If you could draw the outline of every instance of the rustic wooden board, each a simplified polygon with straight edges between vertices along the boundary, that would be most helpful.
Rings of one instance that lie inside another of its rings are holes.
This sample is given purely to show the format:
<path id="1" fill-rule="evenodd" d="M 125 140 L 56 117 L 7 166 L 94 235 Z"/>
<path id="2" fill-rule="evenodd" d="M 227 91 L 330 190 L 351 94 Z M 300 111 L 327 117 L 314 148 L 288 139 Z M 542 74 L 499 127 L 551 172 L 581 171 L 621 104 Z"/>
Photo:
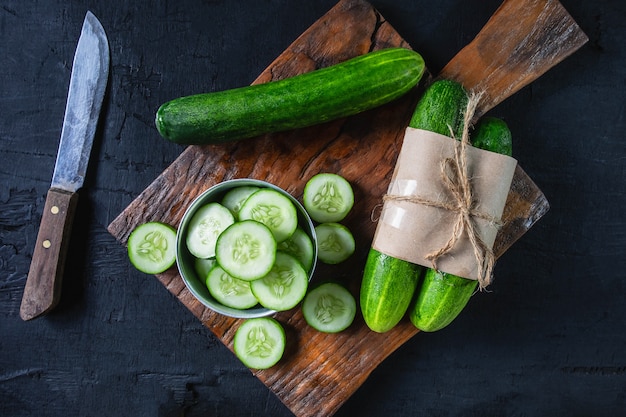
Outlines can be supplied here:
<path id="1" fill-rule="evenodd" d="M 386 190 L 402 140 L 403 134 L 419 94 L 417 90 L 402 99 L 366 113 L 311 128 L 271 135 L 220 146 L 190 146 L 109 225 L 108 231 L 124 245 L 133 228 L 144 221 L 158 220 L 177 226 L 186 208 L 196 196 L 214 184 L 233 178 L 258 178 L 279 185 L 300 199 L 306 179 L 321 171 L 340 173 L 354 185 L 357 204 L 344 223 L 354 232 L 358 247 L 356 253 L 347 263 L 331 267 L 320 264 L 313 280 L 332 278 L 344 282 L 357 297 L 363 267 L 376 225 L 375 221 L 382 197 Z M 288 344 L 284 358 L 275 368 L 253 372 L 297 416 L 328 416 L 333 415 L 384 359 L 418 332 L 407 320 L 383 336 L 370 331 L 359 316 L 349 330 L 337 335 L 323 334 L 308 328 L 298 308 L 288 312 L 277 313 L 276 317 L 286 328 Z M 410 47 L 382 16 L 365 0 L 342 0 L 289 46 L 254 82 L 259 83 L 283 78 L 332 64 L 369 51 L 395 46 Z M 497 238 L 496 251 L 500 256 L 548 210 L 548 203 L 542 193 L 522 169 L 518 168 L 504 215 L 505 226 Z M 156 277 L 231 350 L 234 333 L 241 321 L 216 314 L 197 301 L 186 288 L 176 269 L 172 269 Z M 494 69 L 484 66 L 485 74 Z M 534 79 L 528 77 L 519 86 Z M 545 65 L 554 65 L 554 60 Z"/>
<path id="2" fill-rule="evenodd" d="M 471 43 L 461 50 L 442 70 L 438 77 L 458 80 L 467 88 L 485 93 L 475 114 L 477 118 L 540 76 L 586 43 L 588 38 L 561 4 L 555 0 L 505 0 Z"/>

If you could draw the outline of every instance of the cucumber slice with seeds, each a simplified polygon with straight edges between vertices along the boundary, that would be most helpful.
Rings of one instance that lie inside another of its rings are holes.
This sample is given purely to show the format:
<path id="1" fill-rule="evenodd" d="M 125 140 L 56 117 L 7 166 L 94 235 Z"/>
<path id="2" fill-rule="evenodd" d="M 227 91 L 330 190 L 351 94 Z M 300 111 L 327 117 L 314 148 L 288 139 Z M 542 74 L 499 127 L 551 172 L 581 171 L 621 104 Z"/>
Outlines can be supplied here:
<path id="1" fill-rule="evenodd" d="M 353 190 L 349 182 L 344 178 L 339 175 L 331 173 L 323 173 L 313 176 L 307 183 L 304 189 L 303 202 L 304 206 L 312 219 L 320 223 L 331 222 L 338 222 L 344 219 L 352 208 L 354 203 L 354 195 Z"/>
<path id="2" fill-rule="evenodd" d="M 216 265 L 208 274 L 206 280 L 207 287 L 210 293 L 217 301 L 226 306 L 238 309 L 247 309 L 259 304 L 251 289 L 250 282 L 235 278 L 229 274 L 220 266 Z"/>
<path id="3" fill-rule="evenodd" d="M 251 220 L 244 220 L 233 224 L 219 235 L 216 245 L 216 258 L 219 265 L 231 275 L 242 280 L 251 281 L 264 277 L 271 269 L 274 264 L 276 253 L 276 242 L 272 233 L 268 227 L 261 223 Z"/>
<path id="4" fill-rule="evenodd" d="M 260 189 L 260 187 L 249 185 L 251 186 L 240 186 L 232 189 L 227 192 L 224 196 L 222 200 L 222 204 L 230 210 L 233 214 L 236 219 L 238 219 L 238 215 L 241 208 L 243 204 L 249 196 Z"/>
<path id="5" fill-rule="evenodd" d="M 292 235 L 298 226 L 298 220 L 296 207 L 288 197 L 273 189 L 268 188 L 264 188 L 249 196 L 239 211 L 239 220 L 254 220 L 267 226 L 272 232 L 277 242 L 282 242 Z"/>
<path id="6" fill-rule="evenodd" d="M 302 228 L 298 227 L 294 233 L 286 240 L 278 244 L 278 250 L 289 254 L 293 256 L 301 262 L 305 268 L 307 272 L 310 272 L 313 264 L 314 256 L 314 247 L 313 242 L 311 239 Z"/>
<path id="7" fill-rule="evenodd" d="M 265 317 L 263 318 L 255 318 L 244 321 L 236 331 L 233 340 L 233 349 L 236 355 L 242 362 L 246 366 L 253 369 L 267 369 L 275 365 L 282 357 L 284 353 L 286 342 L 286 338 L 284 329 L 280 323 L 273 318 Z"/>
<path id="8" fill-rule="evenodd" d="M 327 264 L 336 264 L 344 261 L 350 257 L 355 251 L 355 241 L 353 235 L 347 227 L 338 223 L 323 223 L 315 227 L 318 244 L 318 259 Z"/>
<path id="9" fill-rule="evenodd" d="M 138 226 L 133 230 L 128 239 L 127 245 L 128 255 L 131 262 L 135 268 L 142 272 L 150 274 L 156 274 L 161 273 L 170 268 L 175 263 L 176 257 L 176 230 L 169 225 L 158 222 L 149 222 Z"/>
<path id="10" fill-rule="evenodd" d="M 294 307 L 303 299 L 306 294 L 308 283 L 308 275 L 301 263 L 291 255 L 278 251 L 276 254 L 275 262 L 270 272 L 262 278 L 254 281 L 251 284 L 252 291 L 261 305 L 266 308 L 277 311 L 285 311 Z"/>
<path id="11" fill-rule="evenodd" d="M 326 333 L 336 333 L 344 330 L 352 324 L 356 314 L 356 301 L 354 297 L 346 288 L 339 284 L 328 282 L 320 285 L 308 293 L 304 299 L 302 306 L 303 315 L 307 323 L 312 327 L 319 331 Z"/>
<path id="12" fill-rule="evenodd" d="M 215 248 L 218 237 L 227 227 L 234 223 L 235 220 L 230 210 L 218 203 L 208 203 L 197 210 L 190 221 L 186 241 L 187 248 L 192 255 L 198 258 L 208 258 L 215 257 Z"/>

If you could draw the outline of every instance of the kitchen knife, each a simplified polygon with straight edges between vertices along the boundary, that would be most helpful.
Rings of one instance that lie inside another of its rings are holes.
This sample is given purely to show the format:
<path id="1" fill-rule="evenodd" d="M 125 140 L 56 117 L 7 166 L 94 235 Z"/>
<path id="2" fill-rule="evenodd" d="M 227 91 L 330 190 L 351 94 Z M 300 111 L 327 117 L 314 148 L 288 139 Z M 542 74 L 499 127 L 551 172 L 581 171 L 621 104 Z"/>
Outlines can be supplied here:
<path id="1" fill-rule="evenodd" d="M 91 12 L 87 12 L 74 57 L 65 113 L 58 152 L 51 185 L 47 195 L 39 230 L 21 304 L 20 315 L 23 320 L 30 320 L 48 312 L 59 302 L 65 257 L 69 241 L 73 215 L 76 207 L 78 190 L 82 187 L 105 91 L 109 72 L 109 48 L 107 38 L 103 28 L 98 20 Z"/>

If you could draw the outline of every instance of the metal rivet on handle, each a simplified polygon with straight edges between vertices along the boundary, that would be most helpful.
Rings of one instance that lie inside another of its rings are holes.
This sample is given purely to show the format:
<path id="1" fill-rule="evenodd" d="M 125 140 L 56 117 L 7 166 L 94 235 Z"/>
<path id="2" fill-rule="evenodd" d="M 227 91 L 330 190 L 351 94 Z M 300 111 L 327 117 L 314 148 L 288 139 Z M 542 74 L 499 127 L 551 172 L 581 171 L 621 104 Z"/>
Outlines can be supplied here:
<path id="1" fill-rule="evenodd" d="M 51 247 L 51 241 L 49 240 L 45 240 L 42 242 L 42 246 L 47 249 Z"/>
<path id="2" fill-rule="evenodd" d="M 51 211 L 52 214 L 58 214 L 59 212 L 59 207 L 55 205 L 56 206 L 52 206 L 50 211 Z"/>

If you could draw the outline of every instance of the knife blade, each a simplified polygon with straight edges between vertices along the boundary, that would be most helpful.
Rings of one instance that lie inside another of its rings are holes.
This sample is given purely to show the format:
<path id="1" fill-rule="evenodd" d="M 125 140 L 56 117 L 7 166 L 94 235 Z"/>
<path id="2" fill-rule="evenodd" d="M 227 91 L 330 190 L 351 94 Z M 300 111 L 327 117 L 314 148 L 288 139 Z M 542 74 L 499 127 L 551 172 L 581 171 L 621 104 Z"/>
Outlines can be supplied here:
<path id="1" fill-rule="evenodd" d="M 55 307 L 60 298 L 65 258 L 70 237 L 73 217 L 77 203 L 78 191 L 83 185 L 89 159 L 109 74 L 109 46 L 105 31 L 95 15 L 88 11 L 85 17 L 73 61 L 65 112 L 55 167 L 50 188 L 47 193 L 45 205 L 20 308 L 20 315 L 23 320 L 30 320 L 46 313 Z"/>

